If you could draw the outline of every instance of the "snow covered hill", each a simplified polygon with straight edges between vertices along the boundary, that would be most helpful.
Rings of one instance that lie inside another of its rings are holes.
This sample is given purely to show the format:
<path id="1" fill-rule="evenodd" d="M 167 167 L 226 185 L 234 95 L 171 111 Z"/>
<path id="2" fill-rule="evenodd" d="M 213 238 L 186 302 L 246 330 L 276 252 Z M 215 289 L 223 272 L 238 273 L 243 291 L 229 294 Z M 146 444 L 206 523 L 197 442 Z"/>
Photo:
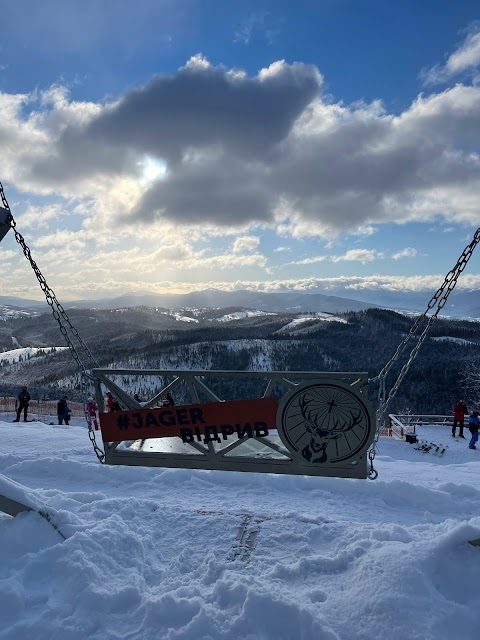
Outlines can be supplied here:
<path id="1" fill-rule="evenodd" d="M 476 346 L 480 346 L 478 343 L 472 341 L 454 337 L 448 336 L 435 336 L 430 339 L 435 341 L 442 342 L 448 342 L 464 346 L 472 345 Z"/>
<path id="2" fill-rule="evenodd" d="M 480 548 L 469 545 L 466 540 L 480 537 L 480 450 L 470 451 L 465 442 L 452 440 L 448 427 L 424 427 L 420 437 L 450 444 L 443 458 L 421 452 L 405 442 L 380 439 L 377 481 L 183 470 L 101 466 L 94 455 L 84 427 L 47 426 L 41 423 L 14 425 L 0 422 L 2 441 L 0 464 L 0 493 L 27 500 L 37 508 L 45 509 L 66 540 L 45 519 L 30 511 L 13 518 L 0 514 L 0 639 L 5 640 L 119 640 L 372 640 L 477 640 L 480 626 Z"/>
<path id="3" fill-rule="evenodd" d="M 343 324 L 347 324 L 347 320 L 334 315 L 320 312 L 313 315 L 301 316 L 294 319 L 273 333 L 279 334 L 284 333 L 292 334 L 305 333 L 317 330 L 320 323 L 325 322 L 338 322 Z M 306 324 L 307 322 L 309 326 L 302 326 Z"/>
<path id="4" fill-rule="evenodd" d="M 277 315 L 276 313 L 272 312 L 268 312 L 257 310 L 245 310 L 233 312 L 214 319 L 215 321 L 220 322 L 227 322 L 239 320 L 247 318 L 262 316 Z"/>
<path id="5" fill-rule="evenodd" d="M 67 347 L 45 347 L 41 348 L 31 347 L 25 347 L 3 352 L 0 352 L 0 367 L 17 363 L 22 361 L 26 361 L 35 358 L 42 357 L 50 353 L 67 349 Z"/>

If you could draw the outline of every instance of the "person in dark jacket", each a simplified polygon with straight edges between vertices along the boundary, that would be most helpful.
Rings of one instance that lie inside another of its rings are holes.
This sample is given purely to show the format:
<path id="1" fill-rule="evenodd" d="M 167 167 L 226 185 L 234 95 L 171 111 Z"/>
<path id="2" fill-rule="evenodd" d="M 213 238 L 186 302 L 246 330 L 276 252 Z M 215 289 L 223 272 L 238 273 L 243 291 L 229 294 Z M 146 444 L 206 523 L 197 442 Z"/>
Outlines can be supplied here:
<path id="1" fill-rule="evenodd" d="M 469 449 L 476 449 L 476 443 L 479 437 L 479 424 L 480 426 L 479 417 L 479 413 L 475 411 L 469 416 L 468 421 L 469 425 L 469 429 L 472 435 L 471 439 L 469 443 Z"/>
<path id="2" fill-rule="evenodd" d="M 67 397 L 65 394 L 58 402 L 57 406 L 58 424 L 62 425 L 64 420 L 66 425 L 69 425 L 71 410 L 68 406 L 67 401 Z"/>
<path id="3" fill-rule="evenodd" d="M 172 397 L 171 393 L 167 393 L 165 398 L 162 403 L 162 406 L 174 406 L 175 404 L 173 397 Z"/>
<path id="4" fill-rule="evenodd" d="M 20 416 L 23 409 L 24 421 L 25 422 L 29 421 L 27 419 L 28 408 L 31 397 L 28 391 L 26 386 L 23 386 L 17 398 L 17 414 L 16 418 L 14 422 L 20 422 Z"/>
<path id="5" fill-rule="evenodd" d="M 454 405 L 453 410 L 454 414 L 454 418 L 452 430 L 452 436 L 455 437 L 456 428 L 458 423 L 459 429 L 459 437 L 464 439 L 463 429 L 464 431 L 464 426 L 465 416 L 468 412 L 467 406 L 464 400 L 461 400 Z"/>

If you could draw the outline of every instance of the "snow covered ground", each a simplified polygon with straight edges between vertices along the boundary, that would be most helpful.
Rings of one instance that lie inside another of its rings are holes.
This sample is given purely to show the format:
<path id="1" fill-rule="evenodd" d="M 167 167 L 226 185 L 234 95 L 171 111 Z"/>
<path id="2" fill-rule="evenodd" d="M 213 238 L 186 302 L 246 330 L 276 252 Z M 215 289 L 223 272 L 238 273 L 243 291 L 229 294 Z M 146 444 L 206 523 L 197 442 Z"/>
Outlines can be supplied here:
<path id="1" fill-rule="evenodd" d="M 419 437 L 450 445 L 443 457 L 420 451 L 405 442 L 382 438 L 377 459 L 379 477 L 377 481 L 105 466 L 96 461 L 84 426 L 78 421 L 71 427 L 1 422 L 0 493 L 46 511 L 65 539 L 45 519 L 32 512 L 12 517 L 0 514 L 0 639 L 5 640 L 82 640 L 86 639 L 185 640 L 478 640 L 480 625 L 480 548 L 469 545 L 466 540 L 480 537 L 480 450 L 469 450 L 466 441 L 452 439 L 448 427 L 424 427 Z"/>

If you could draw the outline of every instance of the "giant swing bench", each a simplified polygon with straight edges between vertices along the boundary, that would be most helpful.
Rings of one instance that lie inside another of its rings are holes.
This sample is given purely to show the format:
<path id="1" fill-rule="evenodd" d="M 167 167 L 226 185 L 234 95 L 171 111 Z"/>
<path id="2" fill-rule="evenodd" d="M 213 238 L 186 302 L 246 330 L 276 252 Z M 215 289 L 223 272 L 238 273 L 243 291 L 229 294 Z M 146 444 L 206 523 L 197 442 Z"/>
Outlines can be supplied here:
<path id="1" fill-rule="evenodd" d="M 366 394 L 368 379 L 365 373 L 197 371 L 106 369 L 92 369 L 107 464 L 135 465 L 240 471 L 361 478 L 367 478 L 367 452 L 375 436 L 375 416 Z M 173 377 L 173 381 L 167 384 L 146 403 L 139 403 L 113 380 L 125 376 L 145 376 L 157 378 Z M 261 397 L 236 400 L 223 400 L 214 392 L 215 382 L 230 382 L 232 387 L 242 377 L 265 383 Z M 168 392 L 184 387 L 192 404 L 170 407 L 156 406 Z M 125 410 L 104 414 L 102 384 L 115 395 Z M 131 446 L 132 439 L 143 446 Z M 168 443 L 157 441 L 168 437 Z M 122 445 L 126 440 L 130 446 Z"/>

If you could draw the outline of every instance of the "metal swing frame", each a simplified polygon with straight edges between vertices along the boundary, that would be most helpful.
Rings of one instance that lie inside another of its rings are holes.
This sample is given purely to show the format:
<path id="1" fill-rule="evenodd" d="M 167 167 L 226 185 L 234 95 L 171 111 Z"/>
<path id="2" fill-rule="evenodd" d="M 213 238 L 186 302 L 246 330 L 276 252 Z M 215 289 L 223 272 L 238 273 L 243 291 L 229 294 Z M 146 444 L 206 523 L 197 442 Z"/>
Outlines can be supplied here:
<path id="1" fill-rule="evenodd" d="M 353 478 L 367 478 L 367 450 L 371 440 L 354 457 L 343 463 L 327 461 L 323 464 L 310 464 L 291 451 L 283 444 L 276 431 L 278 425 L 274 425 L 274 432 L 265 437 L 227 438 L 223 441 L 195 442 L 182 443 L 178 437 L 164 439 L 169 441 L 164 447 L 162 438 L 162 451 L 148 451 L 148 445 L 152 440 L 129 442 L 128 446 L 115 442 L 104 441 L 105 464 L 233 471 Z M 209 402 L 223 402 L 210 387 L 212 379 L 235 380 L 248 378 L 265 381 L 265 389 L 261 398 L 268 398 L 281 389 L 289 391 L 300 388 L 303 383 L 309 382 L 322 384 L 325 380 L 342 382 L 367 402 L 368 378 L 367 373 L 345 372 L 280 372 L 218 371 L 111 369 L 96 368 L 91 371 L 95 381 L 95 393 L 101 425 L 104 406 L 102 385 L 115 396 L 124 409 L 151 409 L 169 392 L 183 384 L 187 388 L 192 403 L 200 403 L 203 395 Z M 173 381 L 163 386 L 148 402 L 140 404 L 111 378 L 123 376 L 144 376 L 160 379 L 173 376 Z M 375 428 L 374 419 L 372 415 L 373 431 Z M 178 451 L 171 451 L 172 446 Z"/>

